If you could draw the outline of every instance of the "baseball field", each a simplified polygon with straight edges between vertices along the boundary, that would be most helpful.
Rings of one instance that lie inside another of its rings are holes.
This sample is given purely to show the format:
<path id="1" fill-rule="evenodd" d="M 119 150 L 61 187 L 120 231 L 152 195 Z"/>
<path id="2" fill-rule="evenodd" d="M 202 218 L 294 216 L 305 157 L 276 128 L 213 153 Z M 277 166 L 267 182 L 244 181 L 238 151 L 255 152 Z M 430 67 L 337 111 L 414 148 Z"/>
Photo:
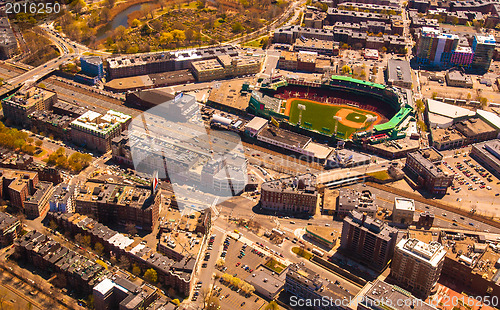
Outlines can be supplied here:
<path id="1" fill-rule="evenodd" d="M 306 110 L 302 110 L 301 127 L 319 132 L 328 135 L 335 135 L 335 127 L 338 120 L 336 137 L 345 139 L 350 138 L 353 133 L 359 131 L 363 131 L 376 124 L 382 121 L 383 117 L 377 113 L 372 111 L 368 111 L 347 105 L 337 105 L 296 98 L 289 98 L 286 103 L 285 115 L 289 116 L 289 122 L 295 125 L 298 123 L 301 111 L 298 107 L 299 104 L 304 106 Z M 372 116 L 378 117 L 374 123 L 367 123 L 368 118 Z"/>

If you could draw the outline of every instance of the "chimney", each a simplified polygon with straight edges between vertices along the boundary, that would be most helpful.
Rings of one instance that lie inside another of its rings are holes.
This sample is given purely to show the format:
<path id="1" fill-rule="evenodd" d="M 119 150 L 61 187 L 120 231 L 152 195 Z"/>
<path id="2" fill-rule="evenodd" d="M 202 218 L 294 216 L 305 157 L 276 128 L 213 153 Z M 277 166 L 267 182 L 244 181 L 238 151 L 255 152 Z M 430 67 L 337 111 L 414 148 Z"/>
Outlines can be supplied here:
<path id="1" fill-rule="evenodd" d="M 361 225 L 364 226 L 365 220 L 366 222 L 367 213 L 365 212 L 363 212 Z"/>

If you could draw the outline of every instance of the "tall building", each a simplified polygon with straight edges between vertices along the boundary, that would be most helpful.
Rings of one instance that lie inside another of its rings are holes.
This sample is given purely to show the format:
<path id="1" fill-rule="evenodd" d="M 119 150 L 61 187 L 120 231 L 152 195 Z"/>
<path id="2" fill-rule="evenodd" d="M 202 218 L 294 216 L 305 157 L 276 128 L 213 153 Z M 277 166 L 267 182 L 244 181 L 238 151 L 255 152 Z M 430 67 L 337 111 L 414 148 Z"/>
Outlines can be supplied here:
<path id="1" fill-rule="evenodd" d="M 109 151 L 111 148 L 111 143 L 113 138 L 119 136 L 122 131 L 126 130 L 131 120 L 130 116 L 122 113 L 110 110 L 105 115 L 92 111 L 86 112 L 71 123 L 71 136 L 72 140 L 75 144 L 82 145 L 88 148 L 95 149 L 103 153 Z"/>
<path id="2" fill-rule="evenodd" d="M 387 264 L 392 257 L 397 238 L 398 230 L 389 226 L 385 223 L 354 210 L 344 218 L 340 246 L 345 252 L 378 270 L 382 270 Z"/>
<path id="3" fill-rule="evenodd" d="M 397 244 L 391 266 L 391 276 L 404 288 L 409 290 L 417 296 L 424 299 L 427 298 L 436 284 L 441 274 L 444 260 L 447 252 L 442 245 L 438 242 L 425 243 L 416 239 L 403 239 Z"/>
<path id="4" fill-rule="evenodd" d="M 492 59 L 494 51 L 495 51 L 496 43 L 494 36 L 492 35 L 485 36 L 481 35 L 475 35 L 473 40 L 472 49 L 474 52 L 474 58 L 472 64 L 472 68 L 482 71 L 487 72 L 490 66 Z"/>
<path id="5" fill-rule="evenodd" d="M 428 27 L 422 27 L 419 39 L 417 45 L 417 53 L 416 60 L 419 65 L 427 65 L 441 67 L 447 66 L 451 61 L 452 56 L 458 45 L 459 39 L 458 35 L 442 33 L 440 30 Z"/>
<path id="6" fill-rule="evenodd" d="M 101 58 L 97 56 L 83 56 L 80 58 L 81 70 L 85 75 L 93 76 L 91 77 L 96 76 L 100 79 L 104 77 L 103 62 Z"/>

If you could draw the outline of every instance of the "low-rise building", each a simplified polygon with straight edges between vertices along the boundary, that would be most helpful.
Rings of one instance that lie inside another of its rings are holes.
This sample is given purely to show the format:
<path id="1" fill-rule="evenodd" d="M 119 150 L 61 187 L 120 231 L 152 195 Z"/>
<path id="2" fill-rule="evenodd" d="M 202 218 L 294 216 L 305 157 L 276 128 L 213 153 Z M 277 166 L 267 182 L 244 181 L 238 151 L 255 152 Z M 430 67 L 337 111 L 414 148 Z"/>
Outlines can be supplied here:
<path id="1" fill-rule="evenodd" d="M 496 239 L 484 244 L 479 235 L 474 235 L 466 238 L 463 234 L 457 233 L 448 234 L 444 233 L 440 235 L 440 240 L 446 247 L 446 252 L 442 269 L 442 275 L 446 280 L 458 283 L 468 292 L 477 296 L 486 296 L 491 297 L 496 296 L 500 296 L 500 285 L 498 280 L 500 276 L 500 243 Z"/>
<path id="2" fill-rule="evenodd" d="M 445 77 L 448 86 L 467 88 L 473 88 L 473 82 L 470 76 L 460 71 L 450 71 L 448 72 L 447 72 Z"/>
<path id="3" fill-rule="evenodd" d="M 331 41 L 322 40 L 316 39 L 312 39 L 298 38 L 295 42 L 293 46 L 293 50 L 298 52 L 303 51 L 314 52 L 318 54 L 326 55 L 330 56 L 334 54 L 335 49 L 338 49 L 338 45 Z"/>
<path id="4" fill-rule="evenodd" d="M 17 235 L 21 228 L 19 219 L 9 214 L 4 212 L 0 212 L 0 247 L 5 247 L 11 244 L 17 237 Z"/>
<path id="5" fill-rule="evenodd" d="M 371 156 L 347 149 L 336 149 L 328 156 L 326 160 L 325 167 L 330 168 L 340 168 L 355 167 L 363 165 L 369 164 L 371 160 Z"/>
<path id="6" fill-rule="evenodd" d="M 151 231 L 158 221 L 158 217 L 161 195 L 156 192 L 151 188 L 146 186 L 138 186 L 122 184 L 100 183 L 90 181 L 81 185 L 76 194 L 75 201 L 75 211 L 82 214 L 92 215 L 96 219 L 101 222 L 107 223 L 111 222 L 124 225 L 131 223 L 140 229 Z"/>
<path id="7" fill-rule="evenodd" d="M 465 138 L 459 131 L 452 127 L 450 128 L 440 128 L 438 127 L 434 128 L 430 127 L 430 136 L 433 147 L 440 151 L 450 149 L 459 148 L 463 146 L 465 142 Z"/>
<path id="8" fill-rule="evenodd" d="M 158 289 L 151 285 L 146 283 L 142 285 L 138 285 L 123 277 L 119 276 L 112 276 L 114 277 L 104 279 L 93 288 L 94 306 L 95 310 L 115 309 L 126 310 L 145 309 L 158 298 Z"/>
<path id="9" fill-rule="evenodd" d="M 374 202 L 375 198 L 375 194 L 373 194 L 368 190 L 364 190 L 360 192 L 346 187 L 339 188 L 339 194 L 337 198 L 337 206 L 335 214 L 336 218 L 340 218 L 341 219 L 348 215 L 352 210 L 355 210 L 362 213 L 366 213 L 368 216 L 375 217 L 377 211 L 377 207 Z"/>
<path id="10" fill-rule="evenodd" d="M 339 237 L 339 232 L 335 229 L 331 227 L 309 225 L 305 228 L 306 232 L 306 236 L 317 242 L 322 245 L 328 248 L 333 248 L 337 244 Z"/>
<path id="11" fill-rule="evenodd" d="M 372 283 L 368 283 L 358 294 L 351 305 L 349 309 L 366 310 L 393 309 L 396 308 L 400 310 L 410 310 L 414 309 L 423 310 L 437 310 L 437 308 L 414 296 L 409 292 L 395 285 L 390 284 L 379 279 L 377 279 Z"/>
<path id="12" fill-rule="evenodd" d="M 284 286 L 287 273 L 287 268 L 278 274 L 260 265 L 255 271 L 245 279 L 245 283 L 246 282 L 254 286 L 256 292 L 269 299 L 272 300 L 281 292 Z"/>
<path id="13" fill-rule="evenodd" d="M 313 52 L 304 52 L 306 51 L 296 52 L 282 51 L 278 62 L 278 66 L 280 69 L 293 71 L 316 72 L 316 67 L 317 53 Z"/>
<path id="14" fill-rule="evenodd" d="M 41 269 L 50 270 L 63 279 L 66 288 L 78 289 L 81 293 L 91 293 L 93 287 L 111 274 L 104 267 L 96 262 L 69 249 L 36 230 L 32 230 L 14 241 L 15 250 L 15 254 L 33 266 Z"/>
<path id="15" fill-rule="evenodd" d="M 2 100 L 2 105 L 4 117 L 16 124 L 29 127 L 29 120 L 28 116 L 37 110 L 50 110 L 52 106 L 57 100 L 57 94 L 51 91 L 36 87 L 24 91 L 16 93 Z"/>
<path id="16" fill-rule="evenodd" d="M 316 185 L 316 177 L 311 174 L 306 174 L 300 176 L 276 180 L 266 182 L 262 184 L 260 203 L 262 208 L 276 212 L 284 213 L 299 214 L 305 214 L 314 215 L 316 212 L 318 196 Z"/>
<path id="17" fill-rule="evenodd" d="M 497 137 L 499 130 L 491 126 L 481 118 L 474 117 L 462 121 L 455 124 L 455 128 L 465 137 L 464 145 L 465 143 L 466 145 L 479 142 L 493 139 Z"/>
<path id="18" fill-rule="evenodd" d="M 1 194 L 0 196 L 4 199 L 9 200 L 11 205 L 24 211 L 24 204 L 26 200 L 29 196 L 34 194 L 36 186 L 39 184 L 39 177 L 37 172 L 25 171 L 12 170 L 8 169 L 4 169 L 0 171 L 1 186 L 0 187 Z"/>
<path id="19" fill-rule="evenodd" d="M 63 184 L 61 183 L 55 187 L 53 194 L 49 201 L 49 210 L 52 212 L 60 212 L 64 213 L 69 212 L 74 212 L 74 199 L 76 188 L 74 185 Z"/>
<path id="20" fill-rule="evenodd" d="M 471 150 L 470 155 L 489 171 L 500 179 L 500 140 L 496 139 L 479 143 L 473 145 Z"/>
<path id="21" fill-rule="evenodd" d="M 408 225 L 413 223 L 413 219 L 415 211 L 415 204 L 413 199 L 403 198 L 399 197 L 395 197 L 394 205 L 392 213 L 392 222 L 397 223 Z"/>
<path id="22" fill-rule="evenodd" d="M 260 59 L 248 57 L 232 57 L 228 55 L 221 55 L 216 58 L 192 62 L 191 67 L 195 77 L 199 82 L 215 80 L 238 76 L 253 74 L 260 72 L 261 63 Z"/>
<path id="23" fill-rule="evenodd" d="M 412 77 L 411 70 L 409 62 L 405 60 L 395 59 L 389 59 L 388 62 L 386 71 L 387 83 L 389 85 L 397 86 L 399 87 L 411 89 L 412 87 Z"/>
<path id="24" fill-rule="evenodd" d="M 18 46 L 16 37 L 7 16 L 2 16 L 0 19 L 0 57 L 3 59 L 8 59 L 14 56 L 18 51 Z"/>
<path id="25" fill-rule="evenodd" d="M 431 194 L 446 194 L 447 188 L 451 185 L 454 178 L 454 175 L 446 173 L 429 160 L 429 152 L 421 151 L 410 153 L 408 154 L 405 167 L 410 171 L 417 180 L 418 185 L 426 188 Z"/>
<path id="26" fill-rule="evenodd" d="M 52 196 L 53 191 L 53 187 L 52 183 L 48 182 L 41 181 L 35 188 L 33 195 L 29 196 L 24 203 L 24 206 L 26 217 L 30 219 L 34 219 L 38 217 L 44 218 L 49 209 L 49 200 Z"/>

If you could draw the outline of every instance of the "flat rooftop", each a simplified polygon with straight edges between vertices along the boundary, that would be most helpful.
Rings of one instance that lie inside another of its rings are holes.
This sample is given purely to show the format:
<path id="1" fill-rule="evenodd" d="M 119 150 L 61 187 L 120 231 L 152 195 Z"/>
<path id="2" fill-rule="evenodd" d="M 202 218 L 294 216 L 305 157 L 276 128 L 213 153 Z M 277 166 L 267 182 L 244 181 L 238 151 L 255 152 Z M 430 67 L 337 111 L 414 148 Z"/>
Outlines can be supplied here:
<path id="1" fill-rule="evenodd" d="M 242 87 L 244 83 L 251 83 L 251 80 L 236 79 L 229 81 L 217 82 L 212 88 L 208 100 L 209 102 L 213 102 L 218 104 L 240 110 L 245 110 L 248 106 L 250 100 L 251 94 L 248 92 L 241 92 Z"/>
<path id="2" fill-rule="evenodd" d="M 395 209 L 399 210 L 410 211 L 415 211 L 415 204 L 413 199 L 404 198 L 398 197 L 396 197 L 395 200 Z"/>
<path id="3" fill-rule="evenodd" d="M 401 239 L 395 247 L 400 250 L 407 255 L 409 255 L 428 262 L 433 266 L 437 266 L 447 253 L 445 248 L 438 242 L 434 242 L 426 243 L 422 241 L 415 239 Z"/>
<path id="4" fill-rule="evenodd" d="M 258 136 L 267 139 L 291 146 L 300 148 L 304 148 L 311 140 L 311 138 L 306 136 L 289 131 L 274 127 L 268 126 L 261 131 Z"/>

